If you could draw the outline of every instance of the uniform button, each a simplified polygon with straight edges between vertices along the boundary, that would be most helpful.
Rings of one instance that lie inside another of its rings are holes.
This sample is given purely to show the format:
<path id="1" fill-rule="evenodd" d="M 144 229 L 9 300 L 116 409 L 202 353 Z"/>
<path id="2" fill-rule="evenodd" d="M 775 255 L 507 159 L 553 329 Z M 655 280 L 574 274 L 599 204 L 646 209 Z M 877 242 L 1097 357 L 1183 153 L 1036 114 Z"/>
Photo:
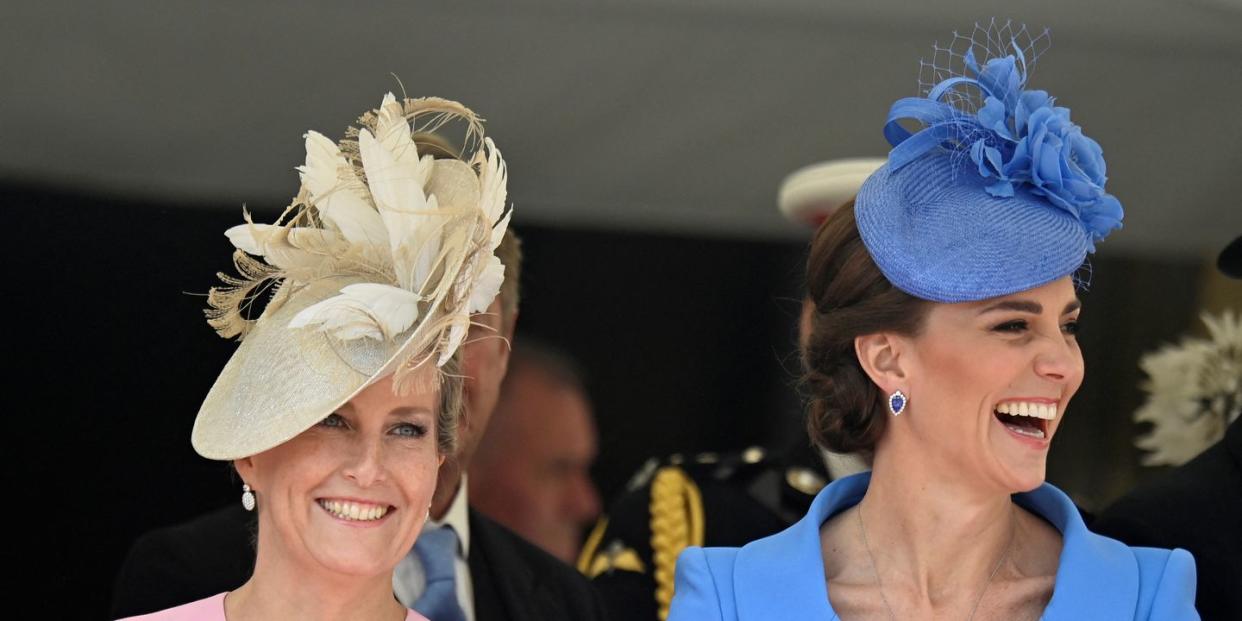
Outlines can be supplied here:
<path id="1" fill-rule="evenodd" d="M 755 446 L 746 449 L 742 454 L 742 460 L 748 464 L 754 464 L 762 461 L 765 456 L 765 452 L 763 448 Z"/>

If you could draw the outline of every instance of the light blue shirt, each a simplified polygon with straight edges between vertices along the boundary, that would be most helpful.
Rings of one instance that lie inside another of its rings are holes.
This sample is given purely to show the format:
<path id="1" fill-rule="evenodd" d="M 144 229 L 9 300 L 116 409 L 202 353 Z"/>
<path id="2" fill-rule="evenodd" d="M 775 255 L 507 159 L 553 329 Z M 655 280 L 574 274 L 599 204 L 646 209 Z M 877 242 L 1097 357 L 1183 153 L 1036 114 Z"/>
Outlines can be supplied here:
<path id="1" fill-rule="evenodd" d="M 806 516 L 786 530 L 738 548 L 688 548 L 680 555 L 676 569 L 676 587 L 668 621 L 743 620 L 821 621 L 839 619 L 829 601 L 820 544 L 819 527 L 830 517 L 860 502 L 869 485 L 870 472 L 836 480 L 819 492 Z M 1132 547 L 1088 531 L 1076 507 L 1063 492 L 1046 483 L 1034 491 L 1014 495 L 1014 502 L 1042 518 L 1061 531 L 1063 543 L 1053 595 L 1041 618 L 1048 621 L 1089 619 L 1093 621 L 1126 620 L 1197 621 L 1199 617 L 1194 607 L 1196 577 L 1193 557 L 1187 551 Z"/>

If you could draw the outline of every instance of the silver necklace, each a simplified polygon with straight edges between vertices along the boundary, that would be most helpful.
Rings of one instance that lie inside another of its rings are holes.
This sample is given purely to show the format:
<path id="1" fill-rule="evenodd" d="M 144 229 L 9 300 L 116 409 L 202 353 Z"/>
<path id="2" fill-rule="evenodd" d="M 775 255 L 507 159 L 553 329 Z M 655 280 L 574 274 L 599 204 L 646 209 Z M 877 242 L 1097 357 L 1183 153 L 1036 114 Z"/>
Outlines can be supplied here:
<path id="1" fill-rule="evenodd" d="M 886 596 L 882 582 L 880 578 L 874 556 L 869 545 L 861 513 L 862 509 L 861 502 L 857 507 L 856 516 L 862 538 L 881 597 L 891 621 L 896 621 L 896 617 L 889 601 Z M 1012 548 L 1016 533 L 1016 516 L 1011 510 L 1011 521 L 1014 522 L 1011 529 L 1011 534 L 1005 550 L 985 582 L 979 595 L 976 599 L 967 620 L 972 621 L 977 610 L 993 579 L 1008 556 Z"/>

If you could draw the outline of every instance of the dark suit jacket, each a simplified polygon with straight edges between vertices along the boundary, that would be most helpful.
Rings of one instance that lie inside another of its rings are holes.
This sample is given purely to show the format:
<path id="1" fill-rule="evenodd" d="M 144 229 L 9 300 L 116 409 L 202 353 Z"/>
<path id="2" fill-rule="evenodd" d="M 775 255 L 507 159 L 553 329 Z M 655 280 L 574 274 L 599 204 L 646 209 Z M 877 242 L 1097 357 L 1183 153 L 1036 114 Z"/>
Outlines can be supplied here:
<path id="1" fill-rule="evenodd" d="M 114 618 L 149 613 L 240 587 L 252 573 L 255 552 L 251 543 L 255 517 L 237 505 L 230 505 L 185 523 L 147 533 L 136 541 L 117 577 L 112 612 Z M 576 571 L 501 526 L 470 509 L 471 546 L 468 564 L 472 576 L 476 621 L 588 621 L 604 618 L 601 602 L 593 587 Z"/>
<path id="2" fill-rule="evenodd" d="M 1101 513 L 1091 526 L 1092 530 L 1131 545 L 1169 548 L 1180 547 L 1190 551 L 1196 560 L 1198 580 L 1196 607 L 1204 620 L 1242 620 L 1242 418 L 1230 425 L 1223 440 L 1192 460 L 1150 483 L 1134 490 Z"/>

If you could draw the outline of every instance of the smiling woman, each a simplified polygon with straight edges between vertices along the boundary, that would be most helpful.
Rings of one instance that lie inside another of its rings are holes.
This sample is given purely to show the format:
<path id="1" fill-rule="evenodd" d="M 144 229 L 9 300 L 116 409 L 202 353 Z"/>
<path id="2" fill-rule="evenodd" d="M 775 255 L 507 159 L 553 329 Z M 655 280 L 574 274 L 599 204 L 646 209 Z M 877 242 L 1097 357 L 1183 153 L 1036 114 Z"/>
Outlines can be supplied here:
<path id="1" fill-rule="evenodd" d="M 494 253 L 508 225 L 505 164 L 474 113 L 456 102 L 432 98 L 399 101 L 389 94 L 336 144 L 313 130 L 307 133 L 301 190 L 281 220 L 271 226 L 247 221 L 227 231 L 240 277 L 222 276 L 226 286 L 211 290 L 208 321 L 224 337 L 238 336 L 242 343 L 221 372 L 199 411 L 191 437 L 195 450 L 205 458 L 231 461 L 243 482 L 242 505 L 259 513 L 256 560 L 252 577 L 236 590 L 138 618 L 181 620 L 264 619 L 425 619 L 393 597 L 393 569 L 409 552 L 428 517 L 440 464 L 454 449 L 462 396 L 460 345 L 472 329 L 471 315 L 488 309 L 503 283 L 504 270 Z M 453 122 L 463 126 L 466 157 L 430 155 L 421 140 Z M 263 292 L 274 292 L 260 316 L 251 320 L 249 308 Z"/>
<path id="2" fill-rule="evenodd" d="M 1194 561 L 1186 551 L 1133 548 L 1089 532 L 1070 498 L 1044 481 L 1049 446 L 1085 373 L 1076 334 L 1080 310 L 1075 276 L 1096 243 L 1121 224 L 1121 204 L 1104 190 L 1103 152 L 1045 92 L 1024 90 L 1028 70 L 1047 40 L 1017 25 L 992 23 L 945 54 L 958 68 L 925 63 L 933 78 L 923 96 L 895 102 L 883 131 L 894 146 L 887 163 L 865 181 L 854 204 L 841 208 L 822 225 L 811 247 L 807 276 L 811 327 L 803 352 L 811 440 L 828 451 L 865 453 L 873 471 L 834 481 L 819 493 L 805 518 L 785 531 L 737 549 L 687 549 L 679 560 L 670 620 L 711 619 L 1194 619 Z M 898 122 L 908 118 L 928 125 L 913 135 Z"/>

